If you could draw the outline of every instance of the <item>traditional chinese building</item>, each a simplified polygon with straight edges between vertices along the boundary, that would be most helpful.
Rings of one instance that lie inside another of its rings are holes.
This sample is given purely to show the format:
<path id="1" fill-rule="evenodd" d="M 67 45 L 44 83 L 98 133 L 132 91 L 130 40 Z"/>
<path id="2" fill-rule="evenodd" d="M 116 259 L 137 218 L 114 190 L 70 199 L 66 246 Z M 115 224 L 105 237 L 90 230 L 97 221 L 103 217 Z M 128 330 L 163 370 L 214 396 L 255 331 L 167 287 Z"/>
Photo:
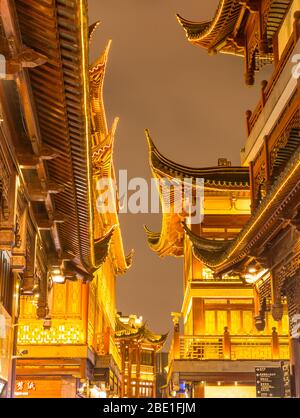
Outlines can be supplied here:
<path id="1" fill-rule="evenodd" d="M 276 323 L 269 313 L 266 318 L 266 326 L 265 330 L 257 329 L 254 318 L 258 305 L 258 299 L 250 279 L 238 273 L 227 272 L 222 278 L 214 275 L 206 260 L 199 259 L 197 249 L 200 245 L 207 259 L 214 257 L 214 251 L 221 255 L 228 244 L 234 241 L 250 217 L 250 183 L 248 167 L 234 167 L 225 159 L 220 159 L 218 166 L 198 169 L 186 167 L 172 162 L 160 153 L 147 132 L 151 168 L 154 178 L 160 181 L 160 194 L 163 212 L 162 232 L 154 233 L 147 229 L 148 242 L 152 250 L 162 257 L 173 256 L 184 258 L 184 272 L 183 283 L 184 293 L 181 313 L 173 313 L 174 329 L 173 342 L 170 350 L 169 357 L 167 386 L 164 391 L 166 396 L 187 397 L 255 397 L 255 367 L 280 367 L 280 361 L 289 359 L 287 314 L 286 307 L 280 322 Z M 173 189 L 170 198 L 173 206 L 170 211 L 165 211 L 166 194 L 162 182 L 163 178 L 183 185 L 190 178 L 194 186 L 200 178 L 204 180 L 204 219 L 188 226 L 189 218 L 185 211 L 174 211 L 175 206 L 180 207 L 182 195 Z M 183 316 L 183 332 L 180 331 L 180 316 Z"/>
<path id="2" fill-rule="evenodd" d="M 117 213 L 117 201 L 112 189 L 114 174 L 112 155 L 116 123 L 108 131 L 103 104 L 102 89 L 109 46 L 95 63 L 89 66 L 89 43 L 98 24 L 88 27 L 87 2 L 83 0 L 72 2 L 59 0 L 42 4 L 38 1 L 6 1 L 1 1 L 0 36 L 1 53 L 5 60 L 5 71 L 0 82 L 1 124 L 0 159 L 0 200 L 1 204 L 0 225 L 0 378 L 6 385 L 5 396 L 31 397 L 75 397 L 80 387 L 87 383 L 104 387 L 110 396 L 121 393 L 121 359 L 114 341 L 115 319 L 115 286 L 116 276 L 125 272 L 131 264 L 131 254 L 125 258 Z M 109 212 L 102 210 L 98 181 L 104 178 L 110 179 L 114 210 Z M 12 355 L 17 362 L 16 379 L 11 364 Z"/>
<path id="3" fill-rule="evenodd" d="M 122 372 L 123 378 L 122 393 L 122 397 L 133 398 L 156 398 L 156 358 L 158 351 L 162 349 L 168 335 L 159 335 L 152 332 L 143 321 L 143 318 L 135 315 L 127 316 L 117 315 L 116 330 L 116 339 L 122 359 Z"/>
<path id="4" fill-rule="evenodd" d="M 300 1 L 244 1 L 226 0 L 220 2 L 215 16 L 210 22 L 195 23 L 179 18 L 190 42 L 205 48 L 212 52 L 230 53 L 244 57 L 246 65 L 246 83 L 254 84 L 254 75 L 266 62 L 273 63 L 273 72 L 271 78 L 262 83 L 261 98 L 254 111 L 247 111 L 247 141 L 242 153 L 242 166 L 249 167 L 251 188 L 251 217 L 234 240 L 226 242 L 221 252 L 216 244 L 207 252 L 207 242 L 200 241 L 194 234 L 189 233 L 194 253 L 198 259 L 213 271 L 215 276 L 222 278 L 227 274 L 237 274 L 243 277 L 249 276 L 253 283 L 257 298 L 255 313 L 257 327 L 264 330 L 267 325 L 267 317 L 271 314 L 276 324 L 283 320 L 286 301 L 288 307 L 291 363 L 294 396 L 300 397 L 300 335 L 299 331 L 300 305 L 299 251 L 300 247 L 299 234 L 300 181 L 299 144 L 299 81 L 298 60 L 300 50 L 299 31 Z"/>

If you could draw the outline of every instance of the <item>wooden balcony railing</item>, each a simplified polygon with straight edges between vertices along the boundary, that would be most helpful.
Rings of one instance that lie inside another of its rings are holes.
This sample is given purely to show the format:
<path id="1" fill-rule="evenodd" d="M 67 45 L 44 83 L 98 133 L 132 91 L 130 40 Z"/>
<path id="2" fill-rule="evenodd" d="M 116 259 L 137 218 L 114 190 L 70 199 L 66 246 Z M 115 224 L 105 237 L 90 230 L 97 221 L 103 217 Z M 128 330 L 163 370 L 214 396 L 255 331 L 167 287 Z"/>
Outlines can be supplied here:
<path id="1" fill-rule="evenodd" d="M 121 369 L 121 357 L 118 349 L 112 336 L 108 333 L 98 333 L 97 336 L 97 351 L 96 349 L 97 354 L 102 356 L 111 355 L 113 358 L 119 369 L 120 371 Z"/>
<path id="2" fill-rule="evenodd" d="M 169 364 L 173 359 L 190 360 L 280 360 L 287 360 L 289 357 L 289 345 L 288 336 L 279 336 L 275 330 L 272 335 L 247 335 L 231 336 L 226 329 L 223 335 L 207 336 L 209 335 L 189 336 L 180 336 L 180 351 L 175 353 L 172 344 L 169 355 Z"/>
<path id="3" fill-rule="evenodd" d="M 281 74 L 283 70 L 290 58 L 292 52 L 297 42 L 299 36 L 298 32 L 295 28 L 293 33 L 288 42 L 281 56 L 279 61 L 276 66 L 271 78 L 268 82 L 264 80 L 261 87 L 261 98 L 253 112 L 251 110 L 247 110 L 246 114 L 246 118 L 247 134 L 249 136 L 256 123 L 270 96 L 276 85 Z"/>

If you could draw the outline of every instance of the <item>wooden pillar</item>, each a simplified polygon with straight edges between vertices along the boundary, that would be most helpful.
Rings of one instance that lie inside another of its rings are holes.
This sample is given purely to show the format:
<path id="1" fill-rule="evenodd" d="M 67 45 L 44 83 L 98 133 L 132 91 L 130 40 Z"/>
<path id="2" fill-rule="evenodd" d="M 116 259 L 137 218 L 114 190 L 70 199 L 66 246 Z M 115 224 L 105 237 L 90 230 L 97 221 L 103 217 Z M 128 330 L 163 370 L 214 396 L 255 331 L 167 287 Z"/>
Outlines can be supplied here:
<path id="1" fill-rule="evenodd" d="M 269 51 L 268 39 L 267 34 L 267 28 L 265 22 L 264 14 L 262 8 L 262 3 L 264 2 L 260 1 L 262 2 L 255 2 L 257 10 L 257 15 L 259 30 L 259 51 L 261 55 L 267 54 Z"/>
<path id="2" fill-rule="evenodd" d="M 253 162 L 252 160 L 249 164 L 249 168 L 250 184 L 251 202 L 251 212 L 253 212 L 255 208 L 255 184 L 254 179 L 253 166 Z"/>
<path id="3" fill-rule="evenodd" d="M 104 335 L 104 354 L 106 355 L 110 354 L 110 343 L 111 331 L 109 326 L 107 326 Z"/>
<path id="4" fill-rule="evenodd" d="M 300 398 L 300 271 L 298 270 L 294 277 L 290 278 L 285 288 L 285 292 L 287 297 L 287 301 L 289 314 L 290 326 L 290 358 L 292 377 L 293 395 L 298 398 Z"/>
<path id="5" fill-rule="evenodd" d="M 88 344 L 88 319 L 89 299 L 89 283 L 82 283 L 82 313 L 83 333 L 83 340 L 85 344 Z"/>
<path id="6" fill-rule="evenodd" d="M 298 11 L 294 13 L 294 32 L 293 30 L 294 40 L 296 44 L 300 36 L 300 11 Z"/>
<path id="7" fill-rule="evenodd" d="M 251 132 L 250 121 L 251 115 L 252 117 L 252 112 L 251 110 L 247 110 L 246 113 L 246 126 L 247 136 L 248 138 Z"/>
<path id="8" fill-rule="evenodd" d="M 173 347 L 174 359 L 180 359 L 180 331 L 179 320 L 181 316 L 181 313 L 177 313 L 173 312 L 171 314 L 174 326 L 173 335 Z"/>
<path id="9" fill-rule="evenodd" d="M 152 364 L 153 364 L 154 375 L 153 378 L 152 395 L 153 398 L 156 398 L 156 387 L 157 383 L 156 379 L 157 373 L 157 364 L 156 359 L 158 347 L 157 349 L 157 346 L 153 352 L 152 358 L 153 362 Z"/>
<path id="10" fill-rule="evenodd" d="M 263 107 L 265 106 L 266 102 L 266 96 L 265 91 L 268 84 L 269 83 L 265 80 L 262 80 L 261 85 L 261 98 Z"/>
<path id="11" fill-rule="evenodd" d="M 257 288 L 254 284 L 253 290 L 254 298 L 254 317 L 258 316 L 259 315 L 260 307 L 259 293 Z"/>
<path id="12" fill-rule="evenodd" d="M 205 396 L 205 384 L 201 382 L 195 382 L 193 386 L 193 398 L 204 398 Z"/>
<path id="13" fill-rule="evenodd" d="M 266 135 L 264 138 L 264 150 L 263 148 L 265 167 L 265 172 L 266 180 L 265 178 L 266 184 L 266 194 L 269 190 L 270 186 L 270 159 L 268 149 L 268 145 L 269 137 Z"/>
<path id="14" fill-rule="evenodd" d="M 271 343 L 272 351 L 272 359 L 275 360 L 279 359 L 280 357 L 280 351 L 278 334 L 275 326 L 274 328 L 273 326 L 272 331 L 272 339 Z"/>
<path id="15" fill-rule="evenodd" d="M 223 344 L 224 360 L 230 360 L 231 358 L 231 343 L 230 334 L 228 330 L 228 327 L 225 327 L 224 330 L 223 340 Z"/>
<path id="16" fill-rule="evenodd" d="M 122 341 L 121 344 L 121 360 L 122 364 L 121 369 L 121 397 L 124 398 L 125 394 L 125 352 L 126 346 L 125 341 Z"/>
<path id="17" fill-rule="evenodd" d="M 141 375 L 140 377 L 141 365 L 141 346 L 139 343 L 136 348 L 136 363 L 136 392 L 135 396 L 136 398 L 140 398 L 140 381 Z"/>
<path id="18" fill-rule="evenodd" d="M 271 283 L 271 298 L 272 302 L 271 311 L 273 318 L 277 322 L 281 320 L 283 315 L 283 306 L 281 302 L 280 290 L 277 285 L 276 281 L 276 277 L 274 271 L 271 271 L 271 275 L 270 279 Z"/>
<path id="19" fill-rule="evenodd" d="M 132 389 L 131 385 L 132 377 L 132 355 L 133 349 L 131 345 L 131 343 L 128 344 L 130 344 L 128 348 L 128 368 L 127 385 L 127 397 L 130 398 L 132 397 Z"/>
<path id="20" fill-rule="evenodd" d="M 275 36 L 273 36 L 273 48 L 274 64 L 274 68 L 276 68 L 278 64 L 279 60 L 279 51 L 278 38 L 278 34 L 275 34 Z"/>
<path id="21" fill-rule="evenodd" d="M 204 334 L 204 300 L 201 298 L 193 298 L 192 308 L 193 318 L 193 334 L 196 335 L 200 335 Z"/>
<path id="22" fill-rule="evenodd" d="M 294 396 L 298 398 L 300 398 L 300 342 L 299 338 L 291 338 L 290 341 L 291 359 L 290 357 L 292 372 L 292 378 L 294 390 Z"/>

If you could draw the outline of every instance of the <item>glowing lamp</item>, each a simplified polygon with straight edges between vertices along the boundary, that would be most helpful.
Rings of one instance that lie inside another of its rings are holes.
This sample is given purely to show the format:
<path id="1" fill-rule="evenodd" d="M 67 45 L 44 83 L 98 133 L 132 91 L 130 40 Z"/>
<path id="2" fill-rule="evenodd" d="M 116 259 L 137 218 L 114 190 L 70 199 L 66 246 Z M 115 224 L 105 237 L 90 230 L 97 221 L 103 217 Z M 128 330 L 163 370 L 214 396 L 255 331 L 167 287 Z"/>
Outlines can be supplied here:
<path id="1" fill-rule="evenodd" d="M 61 274 L 56 274 L 55 276 L 55 274 L 51 276 L 54 283 L 59 284 L 61 284 L 65 283 L 65 276 L 64 276 Z"/>

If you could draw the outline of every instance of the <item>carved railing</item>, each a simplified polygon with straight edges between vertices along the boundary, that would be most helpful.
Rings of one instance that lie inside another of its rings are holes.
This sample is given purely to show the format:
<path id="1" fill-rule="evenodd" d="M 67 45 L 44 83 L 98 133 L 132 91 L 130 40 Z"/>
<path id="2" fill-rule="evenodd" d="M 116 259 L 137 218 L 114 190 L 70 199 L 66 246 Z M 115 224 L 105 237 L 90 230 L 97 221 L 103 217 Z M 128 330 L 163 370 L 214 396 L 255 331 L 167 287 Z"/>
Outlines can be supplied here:
<path id="1" fill-rule="evenodd" d="M 204 336 L 200 337 L 194 336 L 184 336 L 180 337 L 180 358 L 183 359 L 197 360 L 220 359 L 224 359 L 223 340 L 223 335 L 219 336 Z"/>
<path id="2" fill-rule="evenodd" d="M 274 89 L 283 70 L 287 63 L 296 44 L 297 38 L 294 32 L 289 40 L 281 57 L 279 61 L 269 82 L 263 81 L 261 91 L 261 98 L 253 112 L 249 111 L 249 109 L 246 113 L 247 133 L 248 137 L 249 136 L 257 121 L 265 105 Z"/>
<path id="3" fill-rule="evenodd" d="M 289 358 L 289 344 L 287 336 L 269 335 L 249 335 L 231 336 L 227 331 L 223 334 L 211 336 L 206 335 L 192 336 L 180 336 L 180 353 L 175 353 L 172 345 L 169 354 L 169 365 L 174 359 L 189 360 L 271 360 L 278 359 L 285 360 Z"/>
<path id="4" fill-rule="evenodd" d="M 115 342 L 113 337 L 107 333 L 98 333 L 96 337 L 97 343 L 97 349 L 96 351 L 98 355 L 102 356 L 111 355 L 113 358 L 119 369 L 120 371 L 122 366 L 121 361 L 121 357 L 117 346 Z"/>
<path id="5" fill-rule="evenodd" d="M 264 143 L 250 167 L 250 174 L 253 180 L 252 193 L 252 199 L 253 209 L 257 206 L 266 195 L 272 185 L 285 167 L 294 152 L 300 144 L 300 114 L 298 108 L 299 107 L 297 97 L 294 95 L 286 112 L 283 113 L 276 125 L 269 135 L 264 137 Z"/>

